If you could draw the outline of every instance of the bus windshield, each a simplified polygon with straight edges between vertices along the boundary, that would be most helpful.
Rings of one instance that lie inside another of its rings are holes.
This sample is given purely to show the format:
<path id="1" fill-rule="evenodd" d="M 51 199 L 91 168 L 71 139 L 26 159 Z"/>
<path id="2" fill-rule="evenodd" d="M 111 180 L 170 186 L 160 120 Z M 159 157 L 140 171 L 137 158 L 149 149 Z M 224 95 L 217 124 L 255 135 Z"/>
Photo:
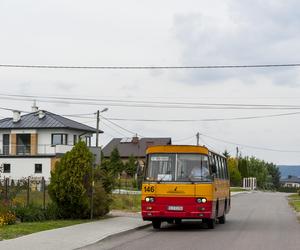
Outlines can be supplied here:
<path id="1" fill-rule="evenodd" d="M 208 156 L 199 154 L 150 154 L 148 160 L 147 171 L 145 179 L 149 181 L 178 182 L 188 182 L 207 181 L 211 181 L 211 177 L 209 169 Z"/>

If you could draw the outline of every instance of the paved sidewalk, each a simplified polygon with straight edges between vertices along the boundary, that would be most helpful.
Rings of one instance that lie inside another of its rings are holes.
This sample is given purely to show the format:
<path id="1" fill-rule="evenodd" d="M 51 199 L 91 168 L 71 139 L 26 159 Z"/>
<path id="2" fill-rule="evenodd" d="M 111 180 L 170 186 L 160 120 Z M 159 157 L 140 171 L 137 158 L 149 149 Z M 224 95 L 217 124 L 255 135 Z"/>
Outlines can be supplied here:
<path id="1" fill-rule="evenodd" d="M 51 249 L 59 250 L 74 249 L 83 247 L 97 242 L 109 236 L 120 233 L 146 226 L 150 224 L 149 222 L 144 222 L 138 213 L 127 216 L 124 213 L 123 216 L 100 220 L 95 222 L 86 223 L 67 227 L 52 230 L 44 231 L 9 240 L 0 241 L 0 249 L 11 250 L 19 249 L 20 250 L 36 250 L 53 250 Z"/>

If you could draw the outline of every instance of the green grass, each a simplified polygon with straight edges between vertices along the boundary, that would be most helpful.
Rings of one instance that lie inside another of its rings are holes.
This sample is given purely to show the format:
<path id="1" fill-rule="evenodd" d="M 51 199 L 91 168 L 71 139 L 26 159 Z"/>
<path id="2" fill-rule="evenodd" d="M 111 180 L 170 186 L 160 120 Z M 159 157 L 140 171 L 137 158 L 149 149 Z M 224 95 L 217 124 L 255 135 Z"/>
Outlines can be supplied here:
<path id="1" fill-rule="evenodd" d="M 298 212 L 300 212 L 300 196 L 297 194 L 293 194 L 289 196 L 289 204 Z"/>
<path id="2" fill-rule="evenodd" d="M 137 212 L 141 210 L 141 195 L 137 195 L 119 194 L 113 194 L 112 197 L 113 200 L 111 206 L 110 205 L 111 210 L 121 210 L 133 212 Z"/>
<path id="3" fill-rule="evenodd" d="M 231 192 L 239 192 L 246 191 L 246 190 L 240 187 L 230 187 Z"/>
<path id="4" fill-rule="evenodd" d="M 18 223 L 13 225 L 8 225 L 0 227 L 0 240 L 16 238 L 17 237 L 34 233 L 41 231 L 47 230 L 64 227 L 78 224 L 88 222 L 90 222 L 90 220 L 52 220 L 54 221 L 33 222 Z"/>

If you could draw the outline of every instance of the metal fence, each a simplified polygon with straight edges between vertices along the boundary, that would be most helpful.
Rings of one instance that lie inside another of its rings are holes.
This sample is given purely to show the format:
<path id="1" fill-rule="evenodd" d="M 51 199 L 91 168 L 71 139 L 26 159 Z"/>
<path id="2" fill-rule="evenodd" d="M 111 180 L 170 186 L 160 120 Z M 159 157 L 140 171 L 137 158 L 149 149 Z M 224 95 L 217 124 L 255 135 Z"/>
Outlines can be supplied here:
<path id="1" fill-rule="evenodd" d="M 14 179 L 6 178 L 0 179 L 0 200 L 5 202 L 11 206 L 15 206 L 20 205 L 27 206 L 32 203 L 37 205 L 41 205 L 44 209 L 47 204 L 51 201 L 48 192 L 48 187 L 49 183 L 42 177 L 42 178 L 27 177 L 29 178 L 18 179 Z"/>

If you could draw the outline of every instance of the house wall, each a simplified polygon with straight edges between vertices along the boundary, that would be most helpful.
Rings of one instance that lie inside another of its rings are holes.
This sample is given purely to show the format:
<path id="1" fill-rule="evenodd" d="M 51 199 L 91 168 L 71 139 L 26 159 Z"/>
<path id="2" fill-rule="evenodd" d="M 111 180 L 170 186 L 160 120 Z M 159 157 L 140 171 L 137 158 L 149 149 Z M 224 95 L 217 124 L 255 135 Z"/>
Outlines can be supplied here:
<path id="1" fill-rule="evenodd" d="M 67 145 L 74 145 L 74 135 L 76 135 L 78 140 L 81 134 L 83 139 L 86 135 L 92 137 L 92 133 L 88 133 L 83 135 L 82 131 L 67 129 L 37 129 L 39 130 L 31 129 L 16 129 L 12 130 L 1 130 L 0 135 L 0 154 L 4 153 L 3 152 L 3 134 L 10 134 L 10 154 L 16 155 L 16 134 L 31 134 L 31 155 L 42 154 L 49 154 L 64 153 L 70 150 L 72 147 L 69 146 L 65 147 L 55 147 L 51 145 L 52 135 L 57 133 L 66 134 L 68 135 Z"/>
<path id="2" fill-rule="evenodd" d="M 282 185 L 285 187 L 292 187 L 299 188 L 300 187 L 300 183 L 286 183 Z"/>
<path id="3" fill-rule="evenodd" d="M 6 178 L 19 179 L 30 176 L 37 177 L 44 177 L 47 181 L 50 177 L 51 161 L 50 157 L 45 158 L 31 157 L 18 157 L 14 158 L 0 158 L 0 165 L 3 166 L 2 164 L 9 164 L 11 165 L 11 169 L 10 173 L 1 173 L 0 177 L 1 179 L 5 177 Z M 35 164 L 42 164 L 42 173 L 34 173 L 35 169 Z"/>
<path id="4" fill-rule="evenodd" d="M 53 153 L 51 154 L 60 153 L 66 153 L 64 152 L 56 152 L 56 148 L 51 145 L 52 134 L 66 134 L 68 135 L 67 144 L 70 145 L 74 145 L 74 135 L 77 135 L 77 141 L 79 137 L 83 133 L 82 131 L 63 129 L 44 129 L 38 131 L 38 154 L 46 154 Z M 86 136 L 92 136 L 92 134 L 88 133 L 89 134 L 84 134 L 83 137 Z M 72 148 L 68 147 L 68 151 Z"/>

